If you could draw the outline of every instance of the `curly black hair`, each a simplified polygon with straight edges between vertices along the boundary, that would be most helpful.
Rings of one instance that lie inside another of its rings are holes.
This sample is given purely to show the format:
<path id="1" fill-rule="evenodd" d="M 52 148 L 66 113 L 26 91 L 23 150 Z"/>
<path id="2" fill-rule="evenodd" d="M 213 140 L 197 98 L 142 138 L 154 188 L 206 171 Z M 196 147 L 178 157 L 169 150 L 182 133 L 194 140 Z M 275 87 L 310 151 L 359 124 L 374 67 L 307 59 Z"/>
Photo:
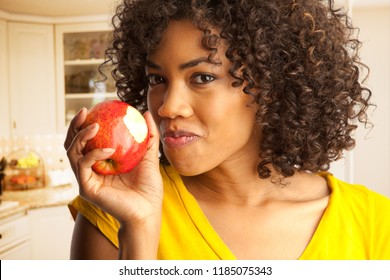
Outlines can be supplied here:
<path id="1" fill-rule="evenodd" d="M 221 39 L 226 40 L 228 47 L 225 55 L 233 63 L 229 72 L 235 80 L 232 86 L 238 87 L 244 84 L 243 92 L 253 96 L 258 105 L 257 122 L 262 132 L 260 147 L 260 162 L 257 168 L 260 178 L 267 178 L 271 176 L 271 166 L 284 177 L 292 176 L 296 171 L 318 172 L 328 170 L 331 162 L 342 157 L 344 151 L 354 147 L 355 141 L 351 134 L 357 127 L 357 122 L 369 124 L 366 112 L 370 104 L 371 91 L 363 86 L 364 78 L 369 74 L 368 67 L 361 62 L 358 54 L 361 44 L 357 37 L 358 29 L 354 28 L 345 10 L 335 8 L 333 1 L 306 0 L 129 0 L 124 0 L 118 7 L 113 19 L 114 30 L 111 47 L 106 51 L 106 63 L 114 67 L 112 74 L 115 80 L 119 98 L 143 111 L 147 110 L 146 99 L 148 84 L 145 74 L 145 63 L 147 55 L 156 48 L 170 20 L 188 20 L 204 32 L 203 47 L 209 50 L 211 60 Z M 211 33 L 210 28 L 220 30 L 218 35 Z M 162 162 L 166 161 L 162 151 Z"/>

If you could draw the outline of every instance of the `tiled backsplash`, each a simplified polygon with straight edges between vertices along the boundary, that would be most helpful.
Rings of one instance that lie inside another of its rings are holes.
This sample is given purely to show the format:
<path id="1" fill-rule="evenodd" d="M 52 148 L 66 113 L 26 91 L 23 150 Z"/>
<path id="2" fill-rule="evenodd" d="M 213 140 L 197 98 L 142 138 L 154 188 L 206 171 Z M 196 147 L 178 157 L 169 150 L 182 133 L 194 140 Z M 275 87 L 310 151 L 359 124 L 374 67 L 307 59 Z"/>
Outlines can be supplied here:
<path id="1" fill-rule="evenodd" d="M 41 156 L 43 160 L 46 176 L 50 175 L 61 176 L 73 177 L 67 179 L 70 181 L 74 181 L 74 176 L 70 170 L 70 165 L 63 146 L 65 135 L 61 134 L 56 134 L 54 135 L 39 135 L 22 137 L 4 138 L 0 138 L 0 158 L 4 157 L 8 160 L 9 155 L 18 150 L 31 150 Z M 49 179 L 48 182 L 61 181 L 64 179 L 56 178 Z"/>
<path id="2" fill-rule="evenodd" d="M 69 167 L 68 158 L 67 160 L 66 152 L 63 146 L 65 135 L 61 134 L 54 135 L 40 135 L 21 137 L 16 137 L 8 139 L 0 138 L 0 157 L 4 156 L 7 157 L 11 153 L 17 150 L 24 149 L 32 150 L 39 154 L 43 158 L 46 169 L 60 169 Z"/>

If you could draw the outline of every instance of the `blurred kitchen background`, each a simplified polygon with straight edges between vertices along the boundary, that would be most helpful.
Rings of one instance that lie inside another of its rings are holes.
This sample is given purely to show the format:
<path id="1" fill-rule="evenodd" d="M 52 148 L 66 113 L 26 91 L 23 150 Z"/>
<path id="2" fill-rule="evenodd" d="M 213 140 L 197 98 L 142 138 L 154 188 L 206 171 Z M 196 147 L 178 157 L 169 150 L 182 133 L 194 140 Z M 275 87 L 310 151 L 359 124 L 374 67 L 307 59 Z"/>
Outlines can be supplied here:
<path id="1" fill-rule="evenodd" d="M 105 80 L 98 75 L 97 67 L 103 60 L 103 56 L 110 30 L 111 17 L 114 12 L 117 0 L 0 0 L 0 160 L 0 174 L 3 185 L 0 209 L 0 259 L 68 259 L 73 222 L 66 205 L 78 192 L 63 146 L 67 125 L 82 106 L 90 107 L 101 100 L 117 98 L 112 80 Z M 361 54 L 362 60 L 371 67 L 370 76 L 366 83 L 373 91 L 373 102 L 378 106 L 369 113 L 374 126 L 371 130 L 361 128 L 356 132 L 357 146 L 353 152 L 346 153 L 345 158 L 333 164 L 331 171 L 340 178 L 350 182 L 363 184 L 376 191 L 390 197 L 390 59 L 390 0 L 337 0 L 337 4 L 347 8 L 353 19 L 353 24 L 360 27 L 359 38 L 365 43 Z"/>

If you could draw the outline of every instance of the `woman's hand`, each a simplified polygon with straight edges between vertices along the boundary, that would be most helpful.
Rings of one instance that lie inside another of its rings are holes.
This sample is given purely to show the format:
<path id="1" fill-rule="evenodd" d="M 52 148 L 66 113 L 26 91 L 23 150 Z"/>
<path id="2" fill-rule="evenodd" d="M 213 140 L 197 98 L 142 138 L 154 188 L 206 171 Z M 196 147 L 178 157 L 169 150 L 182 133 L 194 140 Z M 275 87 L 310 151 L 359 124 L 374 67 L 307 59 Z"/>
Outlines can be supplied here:
<path id="1" fill-rule="evenodd" d="M 98 160 L 102 160 L 107 158 L 115 151 L 112 149 L 96 149 L 83 156 L 82 152 L 86 142 L 95 136 L 99 128 L 98 124 L 91 125 L 81 130 L 80 129 L 86 118 L 87 111 L 84 107 L 71 122 L 64 145 L 73 170 L 78 180 L 80 191 L 80 195 L 117 219 L 123 225 L 131 225 L 131 228 L 138 224 L 144 224 L 148 219 L 157 221 L 161 219 L 161 210 L 163 191 L 162 180 L 159 168 L 158 150 L 159 142 L 159 137 L 157 129 L 153 120 L 149 112 L 145 112 L 144 116 L 150 131 L 150 138 L 146 154 L 136 167 L 128 173 L 125 174 L 105 176 L 98 174 L 92 170 L 92 165 Z"/>

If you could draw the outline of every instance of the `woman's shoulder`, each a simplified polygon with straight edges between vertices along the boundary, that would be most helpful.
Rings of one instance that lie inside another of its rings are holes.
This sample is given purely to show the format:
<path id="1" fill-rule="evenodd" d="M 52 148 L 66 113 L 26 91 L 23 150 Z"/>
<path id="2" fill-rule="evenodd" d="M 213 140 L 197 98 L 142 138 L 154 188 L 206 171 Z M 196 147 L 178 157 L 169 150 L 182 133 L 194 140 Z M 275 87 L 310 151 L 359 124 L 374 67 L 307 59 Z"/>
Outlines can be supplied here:
<path id="1" fill-rule="evenodd" d="M 390 199 L 387 197 L 360 184 L 350 183 L 343 181 L 329 173 L 320 173 L 326 179 L 330 190 L 330 194 L 327 208 L 315 235 L 315 241 L 312 246 L 310 258 L 341 259 L 390 259 L 390 243 L 388 237 L 390 233 Z M 335 244 L 326 250 L 322 247 L 318 250 L 319 246 L 323 246 L 325 244 Z M 323 252 L 317 254 L 313 251 Z"/>
<path id="2" fill-rule="evenodd" d="M 382 213 L 390 213 L 390 198 L 373 190 L 366 186 L 359 184 L 346 182 L 336 177 L 330 173 L 321 173 L 320 175 L 324 177 L 327 180 L 331 193 L 330 199 L 341 203 L 347 207 L 354 205 L 356 206 L 355 210 L 359 209 L 360 210 L 372 214 L 384 211 L 386 211 Z M 389 216 L 389 221 L 390 223 L 390 215 L 386 215 Z"/>
<path id="3" fill-rule="evenodd" d="M 367 186 L 361 184 L 355 183 L 350 183 L 340 179 L 335 176 L 331 173 L 327 172 L 323 172 L 319 174 L 319 175 L 326 179 L 329 187 L 332 192 L 340 192 L 344 195 L 349 195 L 355 197 L 362 197 L 371 196 L 375 199 L 383 200 L 390 202 L 390 198 L 387 197 L 374 191 Z"/>

